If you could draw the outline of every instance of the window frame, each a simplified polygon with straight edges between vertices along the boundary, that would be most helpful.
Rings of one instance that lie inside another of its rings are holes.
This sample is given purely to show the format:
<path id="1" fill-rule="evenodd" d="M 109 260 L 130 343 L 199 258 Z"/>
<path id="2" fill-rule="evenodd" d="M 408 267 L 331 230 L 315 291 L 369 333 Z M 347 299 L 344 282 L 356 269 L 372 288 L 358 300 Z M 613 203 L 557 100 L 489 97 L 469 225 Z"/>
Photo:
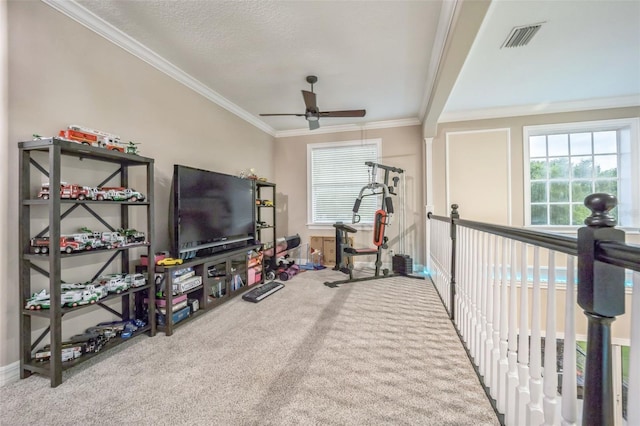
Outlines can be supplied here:
<path id="1" fill-rule="evenodd" d="M 374 145 L 376 149 L 376 157 L 375 162 L 379 163 L 382 153 L 382 138 L 341 141 L 314 143 L 307 144 L 307 227 L 310 229 L 327 229 L 333 227 L 333 223 L 313 222 L 314 215 L 313 208 L 313 196 L 312 173 L 313 169 L 312 158 L 312 154 L 315 149 L 335 148 L 339 149 L 344 147 L 355 146 Z M 359 229 L 373 229 L 373 223 L 362 222 L 355 224 L 348 223 L 352 226 Z M 354 197 L 354 204 L 357 196 L 357 193 Z M 366 167 L 364 163 L 360 166 Z M 358 191 L 362 188 L 359 186 Z"/>
<path id="2" fill-rule="evenodd" d="M 618 223 L 617 227 L 633 232 L 638 230 L 640 226 L 640 169 L 640 142 L 639 138 L 640 118 L 622 118 L 587 121 L 527 126 L 523 126 L 523 186 L 524 227 L 550 230 L 556 232 L 574 232 L 583 225 L 531 225 L 531 178 L 529 144 L 529 138 L 533 136 L 548 135 L 559 133 L 597 132 L 601 131 L 629 129 L 629 140 L 625 142 L 623 147 L 618 139 L 618 164 L 622 166 L 618 171 Z"/>

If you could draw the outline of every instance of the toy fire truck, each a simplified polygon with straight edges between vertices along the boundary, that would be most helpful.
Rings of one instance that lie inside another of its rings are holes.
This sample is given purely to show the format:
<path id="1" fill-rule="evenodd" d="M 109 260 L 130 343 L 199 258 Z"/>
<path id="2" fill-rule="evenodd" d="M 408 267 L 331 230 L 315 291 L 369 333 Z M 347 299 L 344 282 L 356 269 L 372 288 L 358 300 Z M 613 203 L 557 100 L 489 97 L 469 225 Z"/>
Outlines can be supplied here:
<path id="1" fill-rule="evenodd" d="M 69 125 L 68 128 L 59 132 L 59 137 L 83 144 L 105 148 L 109 150 L 115 150 L 124 153 L 127 148 L 127 146 L 121 142 L 120 137 L 109 133 L 76 125 Z"/>

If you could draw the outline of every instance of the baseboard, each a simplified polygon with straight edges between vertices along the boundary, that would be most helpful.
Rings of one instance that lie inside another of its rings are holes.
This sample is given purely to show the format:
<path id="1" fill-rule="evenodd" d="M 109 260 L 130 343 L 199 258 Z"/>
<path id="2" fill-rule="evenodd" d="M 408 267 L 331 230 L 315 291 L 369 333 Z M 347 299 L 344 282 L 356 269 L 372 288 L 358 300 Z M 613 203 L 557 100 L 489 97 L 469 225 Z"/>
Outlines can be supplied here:
<path id="1" fill-rule="evenodd" d="M 0 387 L 4 386 L 10 383 L 17 382 L 20 378 L 20 363 L 21 362 L 17 361 L 13 363 L 5 366 L 0 366 Z"/>

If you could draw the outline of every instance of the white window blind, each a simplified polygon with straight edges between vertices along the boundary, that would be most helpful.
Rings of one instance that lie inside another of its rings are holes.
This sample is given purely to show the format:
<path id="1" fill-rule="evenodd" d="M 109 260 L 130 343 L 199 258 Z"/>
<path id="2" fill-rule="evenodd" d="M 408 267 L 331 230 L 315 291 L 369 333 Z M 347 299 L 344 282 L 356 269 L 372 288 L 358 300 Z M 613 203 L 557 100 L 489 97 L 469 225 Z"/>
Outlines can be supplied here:
<path id="1" fill-rule="evenodd" d="M 368 162 L 378 162 L 381 140 L 372 140 L 314 144 L 308 145 L 309 195 L 309 216 L 308 220 L 310 224 L 332 224 L 339 221 L 346 223 L 352 223 L 354 204 L 362 188 L 369 183 L 369 167 L 364 164 Z M 375 211 L 380 208 L 379 196 L 370 196 L 364 198 L 358 212 L 361 217 L 360 223 L 369 224 L 373 223 Z"/>

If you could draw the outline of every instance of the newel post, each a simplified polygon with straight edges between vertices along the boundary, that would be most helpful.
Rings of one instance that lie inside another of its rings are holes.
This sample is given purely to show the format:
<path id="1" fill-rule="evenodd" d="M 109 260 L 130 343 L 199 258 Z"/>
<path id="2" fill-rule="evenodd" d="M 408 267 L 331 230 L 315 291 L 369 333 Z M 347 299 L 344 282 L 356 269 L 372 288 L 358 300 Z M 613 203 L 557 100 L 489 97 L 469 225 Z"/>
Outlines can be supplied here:
<path id="1" fill-rule="evenodd" d="M 584 203 L 593 213 L 584 221 L 587 226 L 578 229 L 578 302 L 588 319 L 588 328 L 583 407 L 583 425 L 612 425 L 614 421 L 614 406 L 612 372 L 611 325 L 616 316 L 624 313 L 624 269 L 595 260 L 599 241 L 624 241 L 625 235 L 623 231 L 614 229 L 615 219 L 608 214 L 617 204 L 616 197 L 608 194 L 596 193 L 586 197 Z"/>
<path id="2" fill-rule="evenodd" d="M 456 203 L 451 205 L 450 223 L 451 253 L 451 267 L 450 274 L 451 272 L 450 293 L 450 318 L 452 322 L 455 318 L 455 305 L 456 283 L 456 257 L 457 235 L 457 227 L 455 220 L 459 219 L 458 206 Z"/>

